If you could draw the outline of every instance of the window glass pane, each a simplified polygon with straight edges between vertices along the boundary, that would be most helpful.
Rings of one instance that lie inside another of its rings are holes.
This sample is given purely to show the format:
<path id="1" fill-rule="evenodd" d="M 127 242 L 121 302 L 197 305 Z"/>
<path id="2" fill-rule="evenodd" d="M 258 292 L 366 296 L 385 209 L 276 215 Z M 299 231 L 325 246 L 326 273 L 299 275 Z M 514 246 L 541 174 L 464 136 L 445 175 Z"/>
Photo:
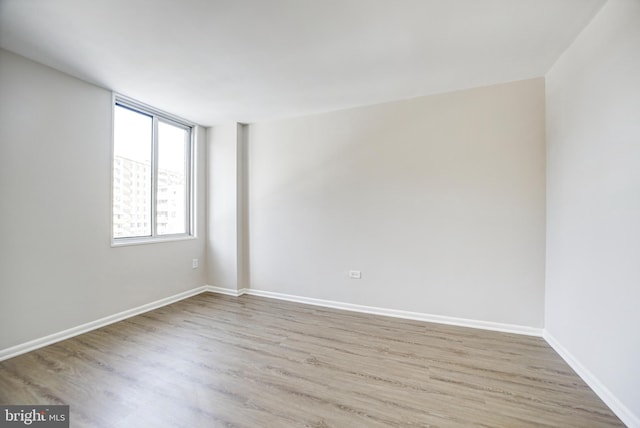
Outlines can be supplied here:
<path id="1" fill-rule="evenodd" d="M 188 159 L 189 131 L 159 120 L 158 125 L 158 174 L 156 214 L 157 222 L 157 235 L 187 233 L 187 196 L 188 188 L 187 183 Z"/>
<path id="2" fill-rule="evenodd" d="M 150 116 L 116 105 L 114 111 L 114 156 L 113 179 L 113 238 L 150 236 L 152 232 L 151 219 L 151 183 L 152 171 L 151 166 L 153 122 Z"/>

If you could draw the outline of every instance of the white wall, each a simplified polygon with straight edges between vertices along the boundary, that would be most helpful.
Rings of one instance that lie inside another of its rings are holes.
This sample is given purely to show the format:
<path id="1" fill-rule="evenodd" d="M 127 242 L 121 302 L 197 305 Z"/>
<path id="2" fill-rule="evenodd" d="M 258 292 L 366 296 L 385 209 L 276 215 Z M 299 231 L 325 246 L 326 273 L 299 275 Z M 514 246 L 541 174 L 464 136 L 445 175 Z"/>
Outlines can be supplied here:
<path id="1" fill-rule="evenodd" d="M 627 414 L 626 423 L 640 427 L 640 77 L 640 2 L 636 0 L 611 0 L 547 74 L 547 145 L 548 179 L 547 192 L 548 214 L 546 290 L 546 329 L 553 338 L 606 389 L 617 398 L 608 403 L 622 415 Z"/>
<path id="2" fill-rule="evenodd" d="M 249 125 L 248 159 L 249 191 L 249 266 L 252 289 L 370 306 L 542 328 L 544 293 L 545 167 L 544 140 L 544 79 L 531 80 L 299 118 Z M 362 280 L 349 280 L 347 274 L 350 269 L 362 270 Z"/>
<path id="3" fill-rule="evenodd" d="M 204 221 L 204 156 L 198 160 L 198 239 L 186 241 L 114 248 L 110 246 L 110 199 L 111 93 L 8 52 L 0 51 L 0 327 L 0 350 L 73 327 L 197 287 L 205 283 L 205 269 L 191 270 L 191 258 L 205 258 Z"/>

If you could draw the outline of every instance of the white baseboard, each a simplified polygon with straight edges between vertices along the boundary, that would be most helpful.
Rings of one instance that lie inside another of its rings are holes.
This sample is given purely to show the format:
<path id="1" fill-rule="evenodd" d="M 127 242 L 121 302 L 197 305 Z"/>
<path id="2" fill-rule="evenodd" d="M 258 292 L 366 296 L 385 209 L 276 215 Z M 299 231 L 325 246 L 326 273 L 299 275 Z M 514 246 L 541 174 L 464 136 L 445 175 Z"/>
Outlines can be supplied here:
<path id="1" fill-rule="evenodd" d="M 245 294 L 270 298 L 338 309 L 371 314 L 436 323 L 467 327 L 525 335 L 541 337 L 543 329 L 517 325 L 483 321 L 406 311 L 360 305 L 335 301 L 304 297 L 248 288 L 237 290 L 211 286 L 207 286 L 207 291 L 215 292 L 235 296 L 240 296 Z"/>
<path id="2" fill-rule="evenodd" d="M 215 293 L 227 295 L 235 297 L 238 297 L 244 294 L 245 294 L 246 289 L 241 289 L 239 290 L 235 289 L 216 286 L 208 285 L 207 284 L 204 288 L 205 290 L 203 291 L 207 291 Z"/>
<path id="3" fill-rule="evenodd" d="M 325 307 L 386 316 L 446 324 L 534 336 L 542 336 L 542 329 L 514 325 L 472 320 L 397 310 L 366 306 L 327 300 L 318 299 L 260 290 L 244 288 L 240 290 L 209 285 L 205 285 L 112 315 L 34 340 L 0 350 L 0 361 L 8 359 L 105 326 L 176 302 L 204 292 L 212 292 L 237 297 L 247 294 Z"/>
<path id="4" fill-rule="evenodd" d="M 168 305 L 206 291 L 210 291 L 207 286 L 202 286 L 137 307 L 81 325 L 56 333 L 24 343 L 8 348 L 0 350 L 0 361 L 8 359 L 40 348 L 105 326 L 149 311 Z"/>
<path id="5" fill-rule="evenodd" d="M 584 381 L 602 400 L 629 428 L 640 428 L 640 417 L 636 415 L 627 407 L 588 369 L 563 346 L 545 329 L 543 331 L 543 337 L 547 342 Z"/>

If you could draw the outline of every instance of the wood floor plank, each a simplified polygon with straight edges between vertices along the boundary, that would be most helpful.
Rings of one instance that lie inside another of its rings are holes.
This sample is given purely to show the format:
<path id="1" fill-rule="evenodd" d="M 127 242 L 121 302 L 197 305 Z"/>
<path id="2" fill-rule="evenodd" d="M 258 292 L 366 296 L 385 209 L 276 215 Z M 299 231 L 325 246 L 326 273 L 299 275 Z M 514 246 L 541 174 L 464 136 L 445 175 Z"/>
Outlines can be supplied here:
<path id="1" fill-rule="evenodd" d="M 377 427 L 611 427 L 624 425 L 552 349 L 540 338 L 349 312 L 251 296 L 236 298 L 206 292 L 185 300 L 64 341 L 0 363 L 0 404 L 70 404 L 72 427 Z"/>

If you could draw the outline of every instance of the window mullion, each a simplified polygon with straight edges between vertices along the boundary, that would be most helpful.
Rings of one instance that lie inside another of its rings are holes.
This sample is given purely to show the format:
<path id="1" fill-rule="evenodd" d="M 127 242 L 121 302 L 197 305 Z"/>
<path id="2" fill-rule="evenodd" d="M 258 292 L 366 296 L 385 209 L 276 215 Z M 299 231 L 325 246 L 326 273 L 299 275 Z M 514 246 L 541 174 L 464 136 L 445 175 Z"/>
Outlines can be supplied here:
<path id="1" fill-rule="evenodd" d="M 153 120 L 152 143 L 152 175 L 151 198 L 151 225 L 152 237 L 157 237 L 157 200 L 158 178 L 158 119 L 154 115 Z"/>
<path id="2" fill-rule="evenodd" d="M 190 234 L 192 234 L 192 230 L 190 230 L 190 226 L 192 223 L 192 218 L 191 205 L 189 202 L 194 196 L 192 195 L 193 171 L 192 159 L 193 141 L 193 132 L 189 132 L 185 137 L 185 161 L 187 164 L 185 167 L 185 172 L 187 172 L 184 177 L 186 186 L 185 191 L 185 206 L 187 211 L 185 217 L 185 231 Z"/>

